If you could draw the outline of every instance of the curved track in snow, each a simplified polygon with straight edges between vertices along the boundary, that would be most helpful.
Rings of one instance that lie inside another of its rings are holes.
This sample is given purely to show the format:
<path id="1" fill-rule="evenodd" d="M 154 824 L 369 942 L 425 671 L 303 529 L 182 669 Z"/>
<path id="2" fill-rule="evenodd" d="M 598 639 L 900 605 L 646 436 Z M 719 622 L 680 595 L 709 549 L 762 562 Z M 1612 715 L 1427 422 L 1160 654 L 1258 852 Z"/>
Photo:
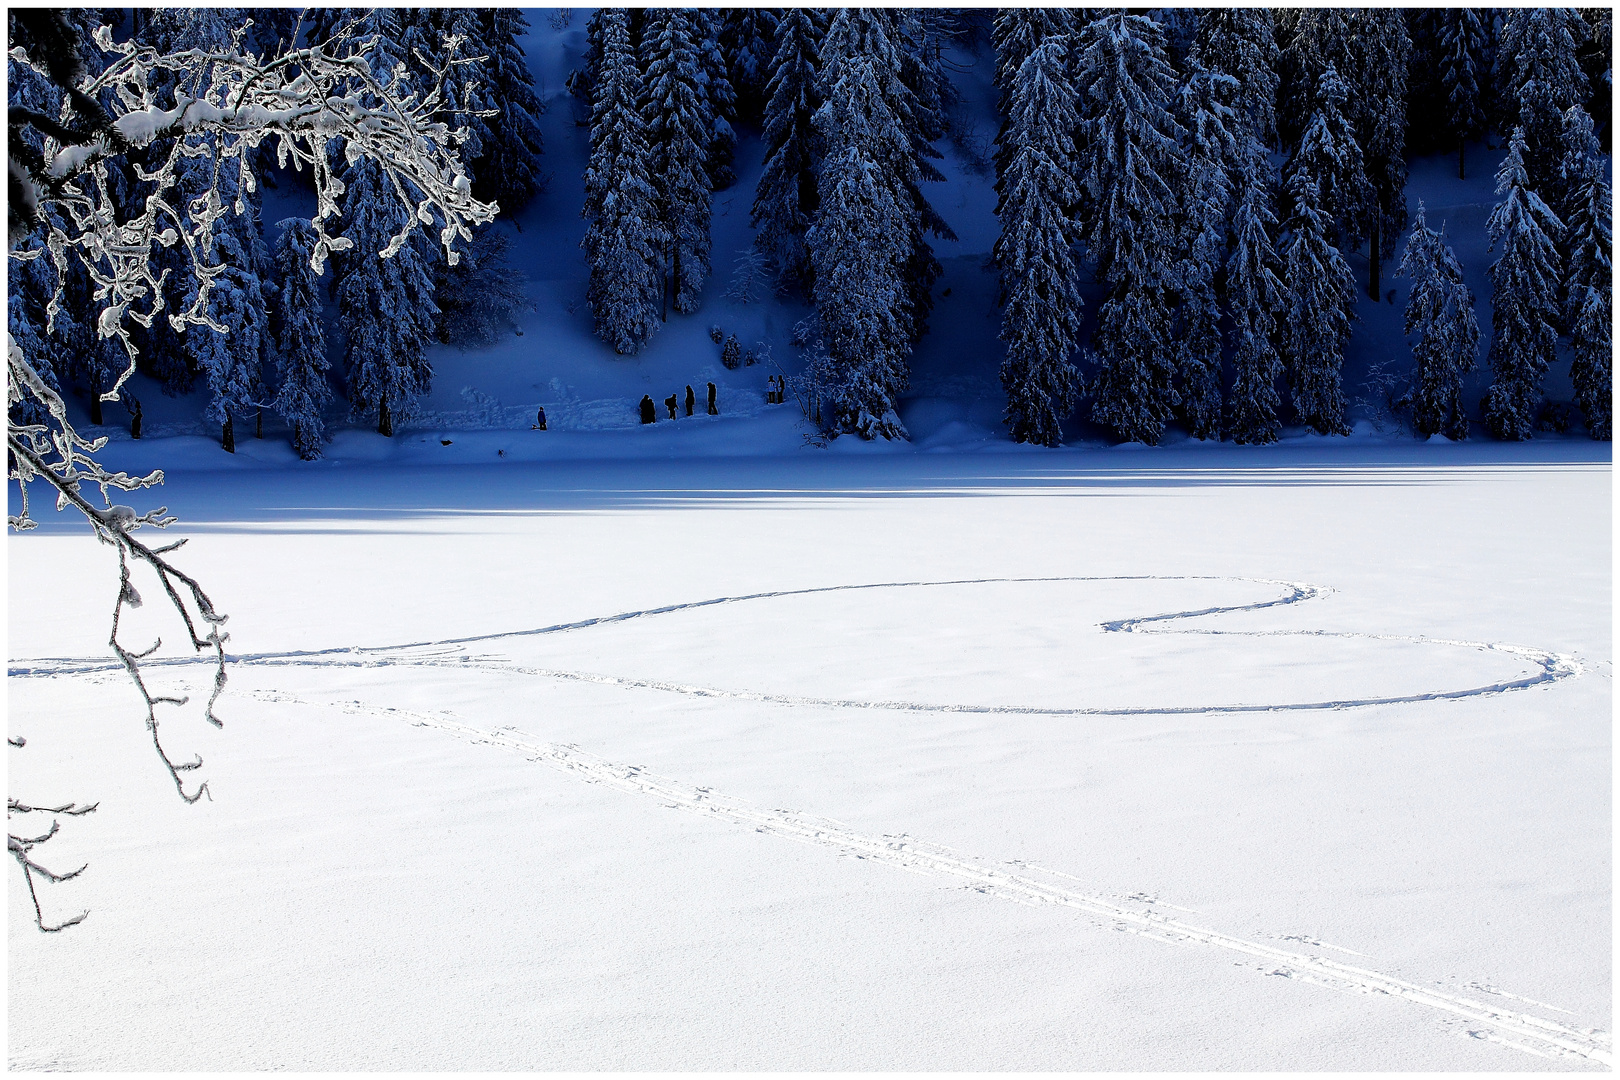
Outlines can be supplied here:
<path id="1" fill-rule="evenodd" d="M 1327 595 L 1333 590 L 1309 583 L 1240 577 L 1135 575 L 1131 576 L 1065 576 L 872 583 L 750 593 L 676 604 L 529 629 L 381 646 L 239 654 L 228 656 L 229 663 L 248 665 L 420 666 L 481 668 L 526 676 L 783 705 L 934 712 L 1094 716 L 1219 714 L 1337 709 L 1476 697 L 1525 689 L 1582 673 L 1584 668 L 1574 657 L 1531 647 L 1480 641 L 1318 630 L 1234 631 L 1166 626 L 1185 620 L 1298 604 Z M 519 666 L 466 652 L 467 646 L 586 630 L 634 620 L 673 615 L 716 606 L 829 593 L 976 585 L 1111 582 L 1125 581 L 1215 581 L 1277 586 L 1283 595 L 1254 603 L 1210 607 L 1106 621 L 1098 625 L 1107 633 L 1182 634 L 1255 638 L 1306 637 L 1397 642 L 1419 646 L 1463 648 L 1511 656 L 1530 669 L 1524 676 L 1471 687 L 1398 695 L 1271 703 L 1219 703 L 1175 706 L 1069 707 L 964 704 L 834 698 L 721 688 L 589 672 Z M 114 670 L 118 665 L 102 659 L 44 659 L 22 662 L 8 668 L 11 678 Z M 149 661 L 147 665 L 196 663 L 191 657 Z"/>
<path id="2" fill-rule="evenodd" d="M 372 647 L 230 655 L 231 665 L 257 666 L 454 668 L 785 705 L 937 712 L 1104 716 L 1259 712 L 1336 709 L 1485 696 L 1521 690 L 1582 674 L 1586 668 L 1572 656 L 1529 647 L 1488 642 L 1317 630 L 1225 630 L 1175 625 L 1188 620 L 1297 604 L 1326 595 L 1332 590 L 1307 583 L 1231 576 L 1141 576 L 996 578 L 857 584 L 726 596 L 523 630 Z M 1308 636 L 1465 648 L 1503 654 L 1520 662 L 1527 671 L 1520 677 L 1466 688 L 1390 696 L 1268 704 L 1051 708 L 826 698 L 699 686 L 592 673 L 516 666 L 468 647 L 582 630 L 724 605 L 827 593 L 956 586 L 1122 581 L 1222 581 L 1274 586 L 1282 593 L 1268 600 L 1110 620 L 1099 625 L 1107 633 L 1192 634 L 1263 639 Z M 716 791 L 655 775 L 642 767 L 606 761 L 573 745 L 538 742 L 509 726 L 490 731 L 442 713 L 416 712 L 354 702 L 311 702 L 280 691 L 248 691 L 260 700 L 385 716 L 512 752 L 590 782 L 656 798 L 665 806 L 919 873 L 954 878 L 978 892 L 1028 905 L 1052 905 L 1077 910 L 1100 925 L 1171 944 L 1226 950 L 1263 974 L 1297 979 L 1345 992 L 1386 995 L 1426 1007 L 1463 1026 L 1467 1034 L 1538 1056 L 1581 1059 L 1612 1066 L 1612 1038 L 1607 1032 L 1581 1028 L 1341 962 L 1192 925 L 1159 909 L 1160 901 L 1141 897 L 1109 897 L 1083 891 L 1068 874 L 1020 863 L 979 859 L 903 834 L 865 834 L 837 821 L 793 810 L 761 807 Z M 20 662 L 9 667 L 10 677 L 45 677 L 117 670 L 105 660 L 47 659 Z M 146 662 L 171 666 L 198 663 L 190 657 Z M 1484 994 L 1508 999 L 1517 996 L 1480 986 Z M 1308 945 L 1337 949 L 1308 939 L 1297 939 Z"/>

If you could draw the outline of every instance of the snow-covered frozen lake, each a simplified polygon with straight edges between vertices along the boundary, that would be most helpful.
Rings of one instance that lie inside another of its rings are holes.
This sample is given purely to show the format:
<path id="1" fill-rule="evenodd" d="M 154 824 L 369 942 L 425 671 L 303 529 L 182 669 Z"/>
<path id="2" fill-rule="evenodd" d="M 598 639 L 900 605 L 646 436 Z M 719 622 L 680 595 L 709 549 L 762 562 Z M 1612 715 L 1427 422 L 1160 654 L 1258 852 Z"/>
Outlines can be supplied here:
<path id="1" fill-rule="evenodd" d="M 12 795 L 31 801 L 101 801 L 36 855 L 85 876 L 44 890 L 48 916 L 91 915 L 61 935 L 38 934 L 20 874 L 11 877 L 9 1052 L 13 1069 L 1583 1069 L 1609 1064 L 1611 1000 L 1611 472 L 1607 446 L 1578 441 L 1450 446 L 1305 440 L 1299 446 L 977 454 L 800 452 L 770 458 L 472 459 L 464 464 L 390 463 L 173 471 L 161 493 L 193 539 L 179 558 L 232 617 L 223 732 L 176 713 L 162 730 L 177 758 L 201 752 L 213 800 L 182 806 L 152 752 L 134 693 L 104 647 L 117 570 L 87 534 L 56 524 L 10 541 L 9 669 Z M 163 686 L 198 684 L 201 667 L 152 667 Z"/>

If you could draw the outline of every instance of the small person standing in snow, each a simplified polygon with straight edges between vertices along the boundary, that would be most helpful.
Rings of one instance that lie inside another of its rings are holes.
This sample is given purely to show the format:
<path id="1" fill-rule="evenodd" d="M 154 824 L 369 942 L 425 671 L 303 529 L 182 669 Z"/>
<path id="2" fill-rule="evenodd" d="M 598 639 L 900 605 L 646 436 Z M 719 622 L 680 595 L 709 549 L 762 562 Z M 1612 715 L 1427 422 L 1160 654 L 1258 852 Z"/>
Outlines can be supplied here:
<path id="1" fill-rule="evenodd" d="M 712 382 L 707 383 L 707 409 L 708 415 L 718 415 L 718 410 L 716 402 L 716 385 Z"/>
<path id="2" fill-rule="evenodd" d="M 535 429 L 543 431 L 547 430 L 547 425 L 544 407 L 540 407 L 537 412 L 537 419 Z"/>
<path id="3" fill-rule="evenodd" d="M 690 417 L 694 414 L 695 400 L 695 395 L 692 387 L 689 383 L 685 388 L 685 396 L 684 400 L 685 416 Z"/>
<path id="4" fill-rule="evenodd" d="M 642 424 L 651 424 L 656 422 L 656 407 L 650 395 L 644 395 L 640 403 L 640 416 Z"/>
<path id="5" fill-rule="evenodd" d="M 677 419 L 678 400 L 676 395 L 674 393 L 664 400 L 668 413 L 668 418 L 672 420 Z"/>

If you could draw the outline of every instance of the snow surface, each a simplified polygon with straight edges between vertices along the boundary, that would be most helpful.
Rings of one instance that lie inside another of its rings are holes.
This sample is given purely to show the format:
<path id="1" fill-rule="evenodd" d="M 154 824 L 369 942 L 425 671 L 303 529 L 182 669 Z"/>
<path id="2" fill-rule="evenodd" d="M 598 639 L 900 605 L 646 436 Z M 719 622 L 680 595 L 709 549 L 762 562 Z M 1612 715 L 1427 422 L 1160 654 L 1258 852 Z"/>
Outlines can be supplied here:
<path id="1" fill-rule="evenodd" d="M 537 307 L 516 336 L 483 353 L 435 349 L 435 391 L 395 440 L 340 422 L 323 461 L 298 462 L 277 423 L 224 455 L 195 398 L 167 399 L 137 376 L 147 439 L 108 425 L 110 467 L 170 474 L 138 509 L 167 502 L 192 540 L 176 557 L 232 616 L 223 732 L 175 712 L 162 730 L 177 759 L 200 752 L 214 800 L 183 806 L 154 758 L 135 695 L 104 646 L 117 572 L 81 525 L 45 511 L 41 529 L 10 541 L 8 681 L 12 795 L 26 801 L 101 800 L 35 856 L 86 875 L 42 891 L 48 917 L 91 916 L 57 936 L 34 930 L 20 874 L 10 879 L 8 1058 L 13 1069 L 1578 1069 L 1608 1066 L 1611 1049 L 1612 475 L 1610 449 L 1577 434 L 1522 444 L 1414 442 L 1364 403 L 1350 439 L 1289 433 L 1279 446 L 1111 446 L 1084 424 L 1059 452 L 1012 445 L 1001 428 L 989 182 L 953 149 L 929 195 L 961 240 L 935 244 L 945 270 L 902 413 L 913 443 L 808 445 L 796 406 L 763 404 L 768 364 L 727 372 L 707 331 L 716 322 L 796 371 L 789 335 L 803 307 L 723 299 L 761 163 L 757 133 L 741 132 L 736 186 L 715 196 L 714 279 L 702 312 L 672 319 L 640 356 L 619 359 L 591 336 L 578 243 L 584 139 L 561 85 L 583 42 L 583 14 L 560 32 L 534 11 L 528 50 L 542 96 L 550 187 L 512 229 Z M 1483 229 L 1496 155 L 1477 146 L 1462 184 L 1446 157 L 1414 162 L 1409 197 L 1445 223 L 1489 324 Z M 1404 280 L 1392 304 L 1363 300 L 1347 366 L 1348 398 L 1380 359 L 1410 363 L 1399 333 Z M 722 415 L 639 426 L 635 402 L 717 382 Z M 989 137 L 987 64 L 961 57 L 970 125 Z M 197 664 L 153 665 L 162 686 L 201 687 Z M 150 602 L 129 637 L 178 633 Z M 298 207 L 286 183 L 266 200 L 266 227 Z M 1548 379 L 1549 396 L 1568 397 L 1566 362 Z"/>
<path id="2" fill-rule="evenodd" d="M 390 467 L 185 469 L 215 457 L 173 440 L 166 496 L 195 540 L 180 554 L 233 619 L 223 733 L 176 714 L 162 729 L 177 757 L 202 752 L 214 801 L 182 806 L 153 758 L 132 690 L 100 645 L 115 578 L 104 551 L 64 522 L 11 541 L 10 642 L 11 790 L 19 799 L 102 801 L 39 853 L 87 875 L 44 892 L 49 911 L 91 917 L 59 936 L 33 930 L 20 875 L 11 875 L 11 1065 L 113 1069 L 625 1069 L 1582 1068 L 1607 1063 L 1610 1004 L 1611 466 L 1592 443 L 1394 447 L 1321 438 L 1292 448 L 1050 454 L 784 455 L 429 465 L 405 446 Z M 160 684 L 200 687 L 199 667 L 154 667 Z"/>

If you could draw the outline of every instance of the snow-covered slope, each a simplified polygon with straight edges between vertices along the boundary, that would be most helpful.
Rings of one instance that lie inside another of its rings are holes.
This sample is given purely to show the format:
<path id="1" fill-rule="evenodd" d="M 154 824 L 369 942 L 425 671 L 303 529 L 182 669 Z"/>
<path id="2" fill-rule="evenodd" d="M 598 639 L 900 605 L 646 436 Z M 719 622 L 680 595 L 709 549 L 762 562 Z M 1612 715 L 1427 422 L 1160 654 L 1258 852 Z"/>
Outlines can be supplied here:
<path id="1" fill-rule="evenodd" d="M 487 349 L 432 348 L 433 387 L 395 444 L 371 436 L 366 422 L 346 422 L 341 394 L 329 409 L 329 460 L 386 459 L 412 446 L 479 430 L 509 432 L 501 444 L 511 454 L 543 456 L 782 453 L 801 448 L 807 431 L 794 404 L 766 406 L 767 376 L 801 369 L 803 358 L 791 342 L 794 325 L 810 313 L 804 305 L 768 296 L 747 305 L 727 298 L 738 254 L 752 245 L 750 211 L 764 153 L 758 131 L 740 126 L 735 185 L 715 195 L 712 233 L 714 273 L 697 314 L 674 314 L 639 355 L 620 357 L 594 336 L 585 296 L 583 181 L 588 131 L 580 107 L 563 86 L 584 47 L 584 13 L 577 10 L 559 27 L 548 9 L 529 11 L 530 33 L 522 43 L 547 112 L 542 121 L 549 186 L 533 203 L 498 226 L 512 234 L 512 267 L 526 276 L 534 308 L 516 333 Z M 943 448 L 1012 450 L 1002 419 L 1000 316 L 988 256 L 998 233 L 992 175 L 985 161 L 996 130 L 992 57 L 985 47 L 976 56 L 957 48 L 951 58 L 961 96 L 952 137 L 942 141 L 944 182 L 927 185 L 926 193 L 958 238 L 932 241 L 943 266 L 930 328 L 913 355 L 911 389 L 900 405 L 912 441 L 909 446 L 843 448 L 847 452 L 902 452 Z M 1434 228 L 1443 224 L 1474 291 L 1482 330 L 1481 366 L 1466 382 L 1464 400 L 1475 417 L 1490 376 L 1483 363 L 1490 332 L 1489 256 L 1484 224 L 1494 202 L 1493 174 L 1504 151 L 1481 144 L 1469 147 L 1470 179 L 1457 181 L 1451 155 L 1414 160 L 1406 193 L 1413 211 L 1422 200 Z M 1403 377 L 1412 363 L 1401 325 L 1409 282 L 1393 276 L 1396 259 L 1386 266 L 1382 301 L 1365 296 L 1366 257 L 1352 254 L 1349 262 L 1363 288 L 1343 374 L 1351 418 L 1358 438 L 1403 440 L 1412 437 L 1388 415 L 1379 373 Z M 145 408 L 145 436 L 218 436 L 202 419 L 202 394 L 168 400 L 144 377 L 132 383 Z M 721 418 L 683 418 L 670 430 L 639 431 L 637 404 L 645 393 L 658 403 L 692 385 L 700 402 L 708 381 L 716 383 Z M 1090 423 L 1085 402 L 1065 426 L 1068 447 L 1091 451 L 1112 444 L 1108 431 Z M 286 181 L 266 195 L 266 231 L 284 215 L 310 212 L 299 185 Z M 717 326 L 768 361 L 727 371 L 709 331 Z M 288 462 L 283 424 L 266 416 L 266 444 L 241 446 L 246 456 Z M 1544 390 L 1555 401 L 1571 398 L 1566 357 L 1549 372 Z M 543 406 L 550 430 L 544 435 L 528 431 Z M 100 431 L 116 443 L 128 439 L 116 422 Z M 1088 335 L 1098 307 L 1095 293 L 1088 297 Z M 1301 429 L 1285 429 L 1289 439 L 1312 439 Z M 623 433 L 624 441 L 596 437 L 607 431 Z M 1186 439 L 1173 424 L 1167 442 Z"/>

